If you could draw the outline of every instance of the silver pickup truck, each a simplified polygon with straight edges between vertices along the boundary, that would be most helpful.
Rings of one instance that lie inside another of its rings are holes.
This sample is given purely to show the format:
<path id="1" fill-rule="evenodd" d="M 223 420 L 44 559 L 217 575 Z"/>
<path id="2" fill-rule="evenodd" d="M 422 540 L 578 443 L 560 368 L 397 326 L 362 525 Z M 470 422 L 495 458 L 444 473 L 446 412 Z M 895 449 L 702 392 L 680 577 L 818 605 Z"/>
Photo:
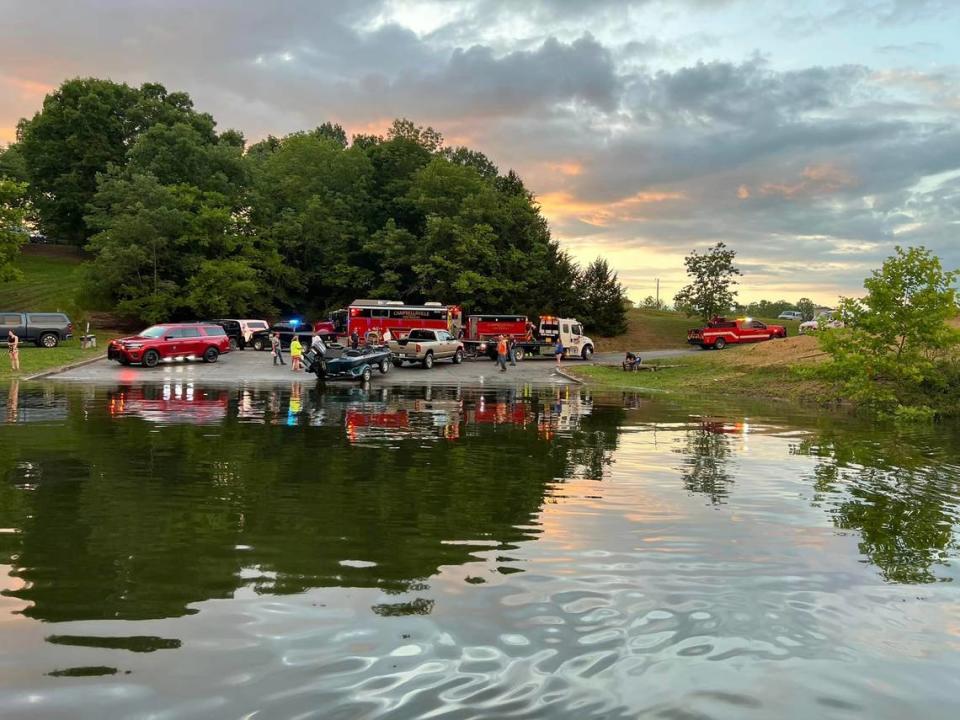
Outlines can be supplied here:
<path id="1" fill-rule="evenodd" d="M 422 329 L 412 329 L 406 336 L 389 342 L 389 347 L 393 355 L 392 363 L 399 368 L 404 362 L 421 363 L 424 368 L 431 368 L 436 360 L 449 359 L 455 364 L 461 363 L 464 355 L 463 344 L 446 330 Z"/>

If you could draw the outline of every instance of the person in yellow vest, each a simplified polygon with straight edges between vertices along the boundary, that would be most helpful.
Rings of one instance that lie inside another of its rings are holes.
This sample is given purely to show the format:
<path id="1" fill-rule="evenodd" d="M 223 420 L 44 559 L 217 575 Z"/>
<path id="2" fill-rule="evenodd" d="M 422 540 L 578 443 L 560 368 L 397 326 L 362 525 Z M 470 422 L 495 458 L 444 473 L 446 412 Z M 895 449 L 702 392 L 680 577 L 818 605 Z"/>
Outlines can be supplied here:
<path id="1" fill-rule="evenodd" d="M 290 346 L 291 366 L 291 370 L 295 372 L 300 370 L 301 359 L 303 348 L 298 336 L 295 335 L 292 340 Z"/>

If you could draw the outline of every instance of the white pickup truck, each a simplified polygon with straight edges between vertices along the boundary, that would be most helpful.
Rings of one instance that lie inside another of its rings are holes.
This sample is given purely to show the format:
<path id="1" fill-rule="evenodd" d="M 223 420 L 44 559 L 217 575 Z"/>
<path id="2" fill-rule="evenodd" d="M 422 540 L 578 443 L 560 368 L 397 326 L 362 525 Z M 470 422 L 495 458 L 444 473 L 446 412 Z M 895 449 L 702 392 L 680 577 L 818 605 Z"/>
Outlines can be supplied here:
<path id="1" fill-rule="evenodd" d="M 405 362 L 422 364 L 424 368 L 430 369 L 436 360 L 449 359 L 455 364 L 461 363 L 464 357 L 463 344 L 447 331 L 430 329 L 413 329 L 405 336 L 398 340 L 391 340 L 388 345 L 393 355 L 392 361 L 395 367 L 400 367 Z"/>

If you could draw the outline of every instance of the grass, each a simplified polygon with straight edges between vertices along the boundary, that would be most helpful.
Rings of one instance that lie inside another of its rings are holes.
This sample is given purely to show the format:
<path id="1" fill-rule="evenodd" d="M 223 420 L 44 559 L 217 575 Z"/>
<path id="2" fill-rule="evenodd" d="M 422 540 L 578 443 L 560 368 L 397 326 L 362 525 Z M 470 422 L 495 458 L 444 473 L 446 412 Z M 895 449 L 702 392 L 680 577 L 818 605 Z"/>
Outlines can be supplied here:
<path id="1" fill-rule="evenodd" d="M 705 351 L 688 356 L 669 358 L 650 364 L 671 366 L 656 372 L 624 372 L 621 368 L 602 365 L 568 368 L 577 376 L 596 387 L 661 391 L 679 395 L 784 400 L 795 402 L 822 402 L 831 398 L 830 388 L 823 383 L 803 377 L 797 369 L 821 362 L 826 358 L 814 337 L 801 336 L 743 346 L 731 346 L 722 351 Z"/>
<path id="2" fill-rule="evenodd" d="M 76 298 L 81 285 L 82 257 L 72 249 L 59 246 L 25 245 L 16 266 L 25 275 L 22 280 L 0 283 L 0 310 L 25 311 L 54 311 L 67 312 L 76 323 L 77 305 Z"/>
<path id="3" fill-rule="evenodd" d="M 601 352 L 615 352 L 655 350 L 687 347 L 686 336 L 689 329 L 703 325 L 698 318 L 687 318 L 683 313 L 642 309 L 628 310 L 628 325 L 627 332 L 617 337 L 596 339 L 596 351 Z M 773 319 L 756 318 L 766 323 L 786 326 L 789 335 L 794 336 L 799 333 L 799 322 Z"/>

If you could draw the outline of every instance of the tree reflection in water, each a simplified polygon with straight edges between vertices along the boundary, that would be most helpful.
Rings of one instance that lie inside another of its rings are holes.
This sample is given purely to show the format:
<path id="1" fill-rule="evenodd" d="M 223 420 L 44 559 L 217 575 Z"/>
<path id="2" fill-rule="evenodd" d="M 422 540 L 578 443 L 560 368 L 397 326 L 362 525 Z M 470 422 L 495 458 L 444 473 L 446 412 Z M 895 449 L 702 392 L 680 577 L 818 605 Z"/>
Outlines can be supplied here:
<path id="1" fill-rule="evenodd" d="M 815 502 L 825 508 L 837 528 L 858 531 L 860 552 L 874 564 L 887 581 L 902 583 L 927 583 L 949 578 L 937 577 L 936 565 L 947 565 L 950 554 L 958 548 L 955 528 L 958 522 L 959 469 L 952 457 L 940 455 L 947 444 L 927 444 L 928 439 L 891 430 L 885 433 L 823 432 L 798 444 L 794 452 L 819 458 L 814 473 Z"/>
<path id="2" fill-rule="evenodd" d="M 480 541 L 500 552 L 537 536 L 536 518 L 551 483 L 572 476 L 601 478 L 614 448 L 623 412 L 616 408 L 594 409 L 588 394 L 567 390 L 547 394 L 498 391 L 363 392 L 351 387 L 324 393 L 311 384 L 295 385 L 294 390 L 204 388 L 176 383 L 57 395 L 61 421 L 7 425 L 0 452 L 0 526 L 17 530 L 0 536 L 0 558 L 24 584 L 9 593 L 29 603 L 22 613 L 45 621 L 162 618 L 192 613 L 189 604 L 210 598 L 229 598 L 242 586 L 260 593 L 287 594 L 325 586 L 374 587 L 399 598 L 373 608 L 377 614 L 430 613 L 429 580 L 443 566 L 476 561 L 476 548 L 459 541 Z M 19 388 L 19 408 L 32 405 Z"/>
<path id="3" fill-rule="evenodd" d="M 733 480 L 726 467 L 731 455 L 730 433 L 735 432 L 738 426 L 726 424 L 723 420 L 711 419 L 702 419 L 699 424 L 686 430 L 683 446 L 674 450 L 684 456 L 680 470 L 684 485 L 689 492 L 705 495 L 712 504 L 723 504 L 729 495 Z"/>

